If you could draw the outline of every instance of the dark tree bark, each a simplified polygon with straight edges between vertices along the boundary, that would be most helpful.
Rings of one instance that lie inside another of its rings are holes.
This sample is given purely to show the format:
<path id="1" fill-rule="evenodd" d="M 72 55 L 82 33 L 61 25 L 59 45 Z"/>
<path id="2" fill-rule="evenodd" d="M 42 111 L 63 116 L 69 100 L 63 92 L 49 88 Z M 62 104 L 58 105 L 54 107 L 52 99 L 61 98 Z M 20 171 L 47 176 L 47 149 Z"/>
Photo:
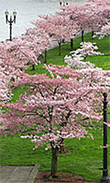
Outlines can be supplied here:
<path id="1" fill-rule="evenodd" d="M 56 147 L 55 149 L 52 145 L 52 155 L 51 168 L 51 176 L 53 177 L 57 177 L 57 160 L 58 148 Z"/>
<path id="2" fill-rule="evenodd" d="M 45 59 L 44 63 L 47 63 L 47 49 L 45 49 Z"/>
<path id="3" fill-rule="evenodd" d="M 92 34 L 91 35 L 93 40 L 94 38 L 93 39 L 94 33 L 94 31 L 92 29 Z"/>
<path id="4" fill-rule="evenodd" d="M 84 42 L 84 30 L 82 30 L 82 42 Z"/>
<path id="5" fill-rule="evenodd" d="M 59 56 L 61 56 L 61 41 L 58 42 L 59 46 Z"/>
<path id="6" fill-rule="evenodd" d="M 35 70 L 35 64 L 33 64 L 32 67 L 32 71 Z"/>
<path id="7" fill-rule="evenodd" d="M 73 50 L 73 38 L 70 39 L 71 46 L 71 50 Z"/>

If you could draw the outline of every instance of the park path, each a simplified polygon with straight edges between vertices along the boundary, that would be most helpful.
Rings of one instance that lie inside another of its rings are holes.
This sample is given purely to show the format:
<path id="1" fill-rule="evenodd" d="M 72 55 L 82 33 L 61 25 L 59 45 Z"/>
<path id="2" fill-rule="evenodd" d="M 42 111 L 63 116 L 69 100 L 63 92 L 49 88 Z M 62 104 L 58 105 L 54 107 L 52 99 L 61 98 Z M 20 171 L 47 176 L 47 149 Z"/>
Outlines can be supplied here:
<path id="1" fill-rule="evenodd" d="M 0 166 L 0 183 L 34 183 L 34 181 L 38 172 L 38 169 L 39 165 L 34 165 L 36 166 Z"/>

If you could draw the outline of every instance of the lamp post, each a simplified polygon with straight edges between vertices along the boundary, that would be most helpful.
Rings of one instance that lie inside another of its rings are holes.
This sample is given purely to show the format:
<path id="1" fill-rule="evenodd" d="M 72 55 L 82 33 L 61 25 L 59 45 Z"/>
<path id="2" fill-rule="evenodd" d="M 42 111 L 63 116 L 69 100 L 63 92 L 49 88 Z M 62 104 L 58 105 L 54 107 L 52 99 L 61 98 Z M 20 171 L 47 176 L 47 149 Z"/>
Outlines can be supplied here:
<path id="1" fill-rule="evenodd" d="M 103 175 L 100 181 L 100 183 L 110 183 L 110 178 L 108 176 L 107 160 L 107 146 L 106 148 L 107 144 L 107 125 L 104 123 L 103 124 L 103 147 L 104 145 L 103 152 L 103 169 L 102 169 L 103 171 Z M 103 102 L 103 119 L 105 121 L 103 122 L 107 122 L 107 102 L 108 104 L 107 98 L 107 94 L 105 91 L 103 94 L 104 99 Z"/>
<path id="2" fill-rule="evenodd" d="M 8 40 L 12 41 L 12 24 L 15 23 L 16 23 L 16 19 L 17 13 L 15 10 L 13 13 L 13 20 L 11 15 L 9 20 L 9 17 L 8 19 L 9 13 L 7 10 L 5 11 L 6 23 L 9 23 L 10 27 L 10 39 Z"/>
<path id="3" fill-rule="evenodd" d="M 60 6 L 65 6 L 69 5 L 68 1 L 63 0 L 62 2 L 62 0 L 59 2 Z"/>

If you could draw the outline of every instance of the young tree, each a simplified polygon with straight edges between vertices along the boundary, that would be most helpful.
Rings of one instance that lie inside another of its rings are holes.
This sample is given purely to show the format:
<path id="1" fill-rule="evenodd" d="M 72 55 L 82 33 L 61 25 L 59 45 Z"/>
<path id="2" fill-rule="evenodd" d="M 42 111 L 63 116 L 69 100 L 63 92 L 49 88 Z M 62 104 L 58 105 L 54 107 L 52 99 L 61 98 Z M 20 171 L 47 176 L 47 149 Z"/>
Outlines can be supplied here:
<path id="1" fill-rule="evenodd" d="M 18 63 L 15 59 L 15 55 L 11 56 L 13 55 L 9 52 L 14 52 L 11 50 L 15 49 L 10 46 L 10 42 L 9 42 L 3 41 L 5 42 L 0 42 L 0 92 L 1 90 L 0 94 L 0 98 L 1 102 L 3 100 L 4 102 L 4 100 L 6 101 L 10 99 L 10 95 L 13 95 L 9 92 L 11 92 L 11 88 L 9 87 L 11 78 L 14 78 L 14 74 L 15 76 L 16 72 L 18 72 L 20 68 L 23 68 L 23 64 L 20 62 Z"/>
<path id="2" fill-rule="evenodd" d="M 44 51 L 45 53 L 45 64 L 47 61 L 47 51 L 51 46 L 52 48 L 52 43 L 50 38 L 48 34 L 48 32 L 47 34 L 44 28 L 41 28 L 37 26 L 38 27 L 31 28 L 27 30 L 25 35 L 23 36 L 23 40 L 25 40 L 29 42 L 31 46 L 31 48 L 34 52 L 37 58 L 38 61 L 39 59 L 39 55 L 41 55 Z"/>
<path id="3" fill-rule="evenodd" d="M 78 54 L 80 55 L 77 55 L 73 56 L 75 55 L 69 56 L 66 55 L 64 59 L 64 62 L 68 64 L 69 67 L 76 69 L 83 69 L 86 68 L 84 69 L 89 68 L 93 68 L 96 66 L 88 61 L 87 63 L 87 61 L 85 62 L 84 63 L 82 55 Z"/>
<path id="4" fill-rule="evenodd" d="M 73 55 L 69 56 L 66 55 L 64 59 L 65 63 L 66 63 L 71 67 L 75 69 L 79 69 L 90 68 L 94 68 L 95 65 L 91 63 L 86 61 L 87 56 L 90 55 L 101 55 L 103 54 L 94 50 L 97 50 L 98 48 L 95 43 L 87 42 L 82 43 L 84 42 L 80 43 L 81 46 L 82 47 L 74 51 L 70 52 Z"/>
<path id="5" fill-rule="evenodd" d="M 85 62 L 88 55 L 90 55 L 88 56 L 97 55 L 104 55 L 100 52 L 94 50 L 98 50 L 98 46 L 97 48 L 96 43 L 87 42 L 83 42 L 79 44 L 82 45 L 79 47 L 82 47 L 70 53 L 74 53 L 73 57 L 74 56 L 81 54 L 80 55 L 84 58 Z"/>
<path id="6" fill-rule="evenodd" d="M 3 63 L 10 66 L 10 67 L 18 69 L 18 68 L 23 70 L 27 68 L 28 66 L 28 62 L 32 63 L 37 64 L 40 62 L 36 60 L 38 59 L 37 58 L 33 51 L 31 50 L 29 46 L 29 42 L 25 42 L 27 41 L 21 39 L 21 37 L 17 37 L 15 38 L 14 38 L 12 42 L 8 41 L 3 41 L 5 42 L 1 43 L 2 50 L 0 51 L 1 53 L 0 52 L 0 57 L 2 61 L 2 63 Z"/>
<path id="7" fill-rule="evenodd" d="M 40 75 L 30 75 L 20 72 L 17 76 L 16 81 L 12 84 L 16 87 L 22 85 L 28 85 L 29 89 L 26 93 L 22 95 L 16 103 L 5 103 L 1 102 L 0 104 L 4 107 L 8 108 L 8 112 L 2 115 L 2 126 L 0 132 L 5 136 L 9 134 L 19 133 L 23 138 L 32 138 L 32 142 L 36 142 L 35 148 L 45 144 L 47 147 L 52 149 L 51 177 L 55 177 L 57 174 L 57 155 L 58 151 L 64 144 L 64 139 L 77 138 L 85 138 L 88 132 L 84 126 L 84 124 L 91 124 L 93 119 L 98 121 L 102 118 L 102 114 L 98 111 L 102 108 L 101 99 L 101 94 L 100 94 L 104 87 L 101 86 L 102 78 L 105 77 L 105 73 L 100 69 L 96 68 L 92 69 L 78 70 L 76 71 L 68 67 L 60 66 L 54 66 L 50 65 L 45 67 L 49 72 L 51 74 L 51 78 L 45 75 L 46 74 Z M 22 135 L 25 134 L 25 136 Z"/>
<path id="8" fill-rule="evenodd" d="M 103 38 L 105 36 L 110 36 L 110 23 L 106 24 L 106 25 L 102 27 L 100 32 L 96 32 L 96 36 L 100 36 L 98 37 Z"/>
<path id="9" fill-rule="evenodd" d="M 70 25 L 68 17 L 65 16 L 65 14 L 60 14 L 58 15 L 53 15 L 41 16 L 39 17 L 43 19 L 43 21 L 37 21 L 32 23 L 37 27 L 35 28 L 39 27 L 44 29 L 49 35 L 53 41 L 54 41 L 54 40 L 58 42 L 59 48 L 59 55 L 61 55 L 61 45 L 64 39 L 66 41 L 72 36 L 74 31 L 76 31 L 78 26 L 77 27 L 74 23 L 74 26 L 72 26 Z"/>
<path id="10" fill-rule="evenodd" d="M 69 17 L 71 11 L 75 11 L 73 12 L 77 11 L 77 7 L 78 8 L 76 5 L 72 4 L 69 6 L 70 5 L 65 6 L 61 6 L 59 7 L 61 11 L 60 12 L 56 12 L 56 15 L 63 17 L 64 21 L 62 22 L 66 23 L 67 30 L 68 28 L 70 33 L 69 37 L 70 35 L 69 39 L 70 37 L 71 50 L 73 50 L 73 41 L 75 37 L 75 35 L 79 34 L 80 30 L 79 24 L 78 26 L 76 22 L 77 21 L 71 21 L 70 15 Z"/>
<path id="11" fill-rule="evenodd" d="M 108 0 L 102 1 L 104 0 L 99 0 L 93 1 L 95 0 L 88 0 L 90 1 L 86 1 L 84 4 L 84 8 L 86 12 L 87 9 L 89 12 L 88 22 L 88 26 L 92 31 L 92 37 L 94 32 L 95 31 L 99 31 L 103 25 L 105 25 L 108 21 L 109 23 L 110 19 L 109 15 L 110 11 L 109 7 L 110 5 L 110 1 Z"/>
<path id="12" fill-rule="evenodd" d="M 81 6 L 82 5 L 78 5 L 80 6 L 72 4 L 66 7 L 64 8 L 66 9 L 62 8 L 62 9 L 65 14 L 65 16 L 67 16 L 69 20 L 69 23 L 71 26 L 76 24 L 77 28 L 75 34 L 77 33 L 78 35 L 81 31 L 82 37 L 81 35 L 82 39 L 82 42 L 84 42 L 84 32 L 88 26 L 87 27 L 88 23 L 88 12 L 84 10 L 83 5 Z M 73 32 L 74 34 L 74 31 Z"/>
<path id="13" fill-rule="evenodd" d="M 1 51 L 0 50 L 1 54 L 0 58 L 3 60 L 3 63 L 6 63 L 14 66 L 15 67 L 22 69 L 22 70 L 27 68 L 29 65 L 33 65 L 33 69 L 36 67 L 34 66 L 40 63 L 39 58 L 39 56 L 45 49 L 46 51 L 51 44 L 52 46 L 51 41 L 48 35 L 43 29 L 39 29 L 31 28 L 32 29 L 28 29 L 24 35 L 15 37 L 12 42 L 8 41 L 3 41 L 5 42 L 0 43 Z"/>
<path id="14" fill-rule="evenodd" d="M 92 35 L 94 31 L 99 30 L 100 30 L 100 28 L 108 22 L 110 21 L 110 17 L 109 16 L 110 10 L 109 8 L 110 4 L 109 0 L 103 1 L 104 0 L 99 0 L 93 1 L 95 0 L 85 1 L 84 5 L 80 5 L 80 6 L 72 4 L 66 7 L 62 7 L 62 12 L 65 12 L 65 15 L 70 17 L 70 22 L 76 23 L 79 27 L 82 34 L 82 42 L 84 42 L 84 31 L 88 31 L 92 30 Z"/>

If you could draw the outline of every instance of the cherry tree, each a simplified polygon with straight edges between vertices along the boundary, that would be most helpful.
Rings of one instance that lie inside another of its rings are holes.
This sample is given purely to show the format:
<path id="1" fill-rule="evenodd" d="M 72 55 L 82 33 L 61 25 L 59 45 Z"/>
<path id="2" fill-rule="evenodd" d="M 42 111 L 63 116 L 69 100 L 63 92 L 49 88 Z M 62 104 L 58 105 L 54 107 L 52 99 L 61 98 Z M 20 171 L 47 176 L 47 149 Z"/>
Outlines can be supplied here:
<path id="1" fill-rule="evenodd" d="M 79 55 L 80 54 L 83 58 L 84 56 L 84 60 L 86 60 L 87 56 L 90 55 L 88 56 L 97 55 L 102 55 L 102 53 L 94 50 L 98 50 L 98 46 L 97 48 L 96 43 L 86 42 L 82 42 L 81 44 L 80 42 L 81 48 L 78 49 L 72 52 L 73 53 L 75 54 L 73 55 Z"/>
<path id="2" fill-rule="evenodd" d="M 106 25 L 102 27 L 100 32 L 96 32 L 96 36 L 100 36 L 98 37 L 103 38 L 105 36 L 110 36 L 110 23 L 106 24 Z"/>
<path id="3" fill-rule="evenodd" d="M 94 50 L 98 50 L 98 46 L 97 48 L 96 43 L 86 42 L 82 42 L 81 44 L 80 42 L 81 48 L 78 49 L 74 51 L 73 51 L 69 53 L 73 55 L 68 56 L 66 55 L 64 59 L 65 63 L 66 63 L 71 67 L 76 69 L 89 68 L 93 68 L 95 65 L 89 62 L 90 61 L 87 62 L 86 59 L 88 55 L 101 55 L 103 54 Z M 86 62 L 83 62 L 83 60 L 86 61 Z"/>
<path id="4" fill-rule="evenodd" d="M 15 67 L 22 69 L 26 69 L 29 65 L 33 65 L 33 70 L 35 66 L 36 65 L 40 63 L 39 59 L 39 55 L 46 49 L 51 45 L 51 41 L 48 35 L 43 29 L 39 29 L 31 28 L 32 29 L 28 29 L 24 35 L 20 36 L 16 36 L 13 40 L 12 42 L 8 41 L 5 41 L 0 44 L 1 48 L 2 48 L 0 52 L 1 52 L 0 57 L 3 61 L 3 63 L 11 64 Z"/>
<path id="5" fill-rule="evenodd" d="M 66 55 L 64 59 L 64 62 L 68 64 L 69 67 L 76 69 L 82 69 L 86 68 L 84 69 L 89 68 L 93 68 L 96 66 L 88 61 L 87 63 L 87 61 L 85 62 L 84 63 L 83 59 L 81 55 L 69 56 Z"/>
<path id="6" fill-rule="evenodd" d="M 0 42 L 0 92 L 1 90 L 0 94 L 0 98 L 1 102 L 2 100 L 4 101 L 5 99 L 5 101 L 10 99 L 10 95 L 13 95 L 9 92 L 11 92 L 11 90 L 9 86 L 11 78 L 14 78 L 15 73 L 18 72 L 21 67 L 22 67 L 24 66 L 20 63 L 18 64 L 14 58 L 10 53 L 11 52 L 9 44 L 11 43 L 5 41 L 4 42 Z"/>
<path id="7" fill-rule="evenodd" d="M 69 22 L 76 23 L 79 27 L 82 33 L 82 42 L 84 42 L 84 31 L 88 31 L 92 30 L 92 35 L 93 33 L 93 31 L 100 30 L 101 27 L 106 23 L 110 21 L 110 10 L 109 8 L 110 4 L 109 0 L 107 0 L 103 2 L 102 0 L 98 0 L 94 1 L 95 0 L 85 1 L 84 5 L 76 5 L 72 4 L 64 7 L 61 7 L 62 11 L 62 12 L 59 13 L 65 13 L 66 16 L 69 16 L 70 20 Z"/>
<path id="8" fill-rule="evenodd" d="M 74 70 L 68 67 L 62 66 L 56 66 L 52 65 L 46 66 L 45 64 L 45 68 L 50 72 L 51 77 L 44 74 L 40 75 L 37 74 L 33 75 L 29 75 L 20 71 L 20 73 L 16 74 L 17 77 L 13 83 L 14 87 L 12 90 L 17 87 L 23 85 L 28 85 L 28 91 L 24 94 L 20 96 L 19 100 L 15 103 L 6 103 L 1 102 L 0 105 L 6 108 L 8 108 L 8 112 L 1 116 L 2 121 L 2 125 L 0 129 L 1 134 L 5 136 L 9 134 L 13 135 L 17 132 L 24 138 L 31 138 L 32 142 L 36 143 L 35 148 L 39 146 L 46 145 L 46 150 L 51 147 L 52 153 L 51 174 L 54 178 L 57 173 L 57 154 L 60 147 L 64 146 L 64 139 L 79 138 L 85 138 L 85 136 L 91 136 L 84 126 L 84 124 L 91 124 L 93 119 L 97 120 L 98 123 L 102 117 L 102 113 L 98 112 L 102 107 L 102 100 L 101 93 L 105 88 L 101 85 L 104 79 L 109 78 L 110 72 L 106 72 L 101 69 L 97 68 L 90 69 Z"/>
<path id="9" fill-rule="evenodd" d="M 78 35 L 81 31 L 81 34 L 82 42 L 84 42 L 84 32 L 87 31 L 87 32 L 91 30 L 90 29 L 97 25 L 98 28 L 99 26 L 100 21 L 101 23 L 101 12 L 99 15 L 99 10 L 95 11 L 96 9 L 93 3 L 92 2 L 93 6 L 92 6 L 90 2 L 87 2 L 83 5 L 76 5 L 72 4 L 66 7 L 64 7 L 62 8 L 62 12 L 59 13 L 65 12 L 65 15 L 69 17 L 71 24 L 72 24 L 76 23 L 79 28 L 78 32 L 77 33 Z"/>
<path id="10" fill-rule="evenodd" d="M 25 43 L 24 44 L 24 48 L 25 48 L 31 51 L 28 52 L 28 53 L 30 56 L 30 58 L 29 60 L 27 56 L 27 59 L 24 59 L 27 61 L 28 65 L 29 63 L 32 64 L 33 68 L 34 71 L 35 69 L 35 64 L 36 66 L 39 62 L 40 64 L 39 55 L 41 55 L 44 51 L 48 50 L 49 47 L 53 45 L 52 44 L 48 34 L 46 33 L 44 29 L 39 28 L 35 29 L 37 28 L 30 28 L 29 30 L 28 28 L 25 34 L 21 36 L 21 42 Z M 31 55 L 29 53 L 31 53 L 34 55 Z M 17 42 L 19 41 L 17 40 L 16 40 Z M 46 62 L 46 59 L 45 60 Z"/>
<path id="11" fill-rule="evenodd" d="M 40 30 L 29 29 L 31 30 L 27 30 L 26 34 L 22 36 L 15 37 L 12 42 L 8 41 L 5 41 L 0 43 L 0 64 L 1 82 L 1 95 L 6 97 L 6 90 L 8 94 L 9 89 L 7 87 L 8 83 L 9 83 L 11 78 L 14 78 L 14 74 L 20 69 L 22 70 L 27 68 L 29 63 L 35 65 L 39 64 L 38 55 L 51 44 L 49 37 L 46 33 L 44 35 L 44 30 L 38 29 Z M 2 101 L 2 96 L 1 99 Z"/>
<path id="12" fill-rule="evenodd" d="M 77 27 L 78 27 L 75 23 L 74 26 L 70 25 L 69 20 L 67 16 L 64 15 L 66 14 L 60 14 L 58 15 L 46 15 L 48 16 L 43 15 L 39 17 L 43 19 L 43 21 L 37 21 L 35 22 L 34 20 L 33 24 L 37 27 L 35 28 L 39 27 L 44 29 L 49 35 L 53 41 L 54 41 L 54 40 L 58 42 L 59 48 L 59 55 L 61 55 L 61 45 L 64 39 L 66 41 L 72 36 L 74 31 L 77 31 Z"/>
<path id="13" fill-rule="evenodd" d="M 84 9 L 89 11 L 89 15 L 90 14 L 88 18 L 89 22 L 88 23 L 90 29 L 91 27 L 92 31 L 92 35 L 93 37 L 93 32 L 95 31 L 99 31 L 103 25 L 104 25 L 108 22 L 110 21 L 110 8 L 109 10 L 110 5 L 110 1 L 108 0 L 102 1 L 104 0 L 99 0 L 93 1 L 95 0 L 88 0 L 90 1 L 86 1 L 84 4 Z"/>
<path id="14" fill-rule="evenodd" d="M 5 102 L 10 100 L 13 94 L 12 95 L 12 91 L 10 87 L 11 85 L 11 81 L 13 77 L 14 80 L 16 76 L 15 75 L 21 68 L 23 69 L 25 68 L 24 63 L 25 65 L 25 59 L 30 58 L 28 57 L 29 53 L 26 56 L 27 51 L 29 51 L 29 50 L 24 49 L 26 50 L 25 54 L 23 49 L 19 48 L 20 45 L 18 41 L 18 44 L 15 44 L 11 42 L 3 41 L 5 42 L 0 42 L 0 101 L 5 101 Z M 31 59 L 32 55 L 30 52 L 30 57 Z M 21 60 L 20 61 L 20 56 L 23 59 Z M 0 106 L 0 113 L 2 112 Z M 18 53 L 19 57 L 18 59 L 17 55 Z M 2 121 L 2 117 L 0 120 L 1 121 Z M 1 125 L 0 127 L 1 129 Z"/>
<path id="15" fill-rule="evenodd" d="M 47 50 L 51 48 L 49 47 L 52 47 L 52 42 L 48 34 L 49 33 L 46 33 L 45 29 L 37 26 L 37 27 L 32 28 L 28 29 L 22 39 L 27 41 L 30 42 L 31 48 L 34 52 L 37 57 L 37 61 L 39 59 L 39 55 L 41 55 L 44 51 L 45 53 L 45 64 L 47 61 Z"/>
<path id="16" fill-rule="evenodd" d="M 75 24 L 77 25 L 77 28 L 75 34 L 79 34 L 81 30 L 82 36 L 82 43 L 84 40 L 84 31 L 86 28 L 88 24 L 88 12 L 87 12 L 83 9 L 83 5 L 76 5 L 72 4 L 64 7 L 61 7 L 62 11 L 59 13 L 61 14 L 65 13 L 65 16 L 67 16 L 69 20 L 69 23 L 71 26 Z M 73 32 L 74 34 L 74 31 Z"/>
<path id="17" fill-rule="evenodd" d="M 11 88 L 10 90 L 9 84 L 10 86 L 10 81 L 12 78 L 15 79 L 15 75 L 19 70 L 20 69 L 24 69 L 26 68 L 27 60 L 34 60 L 35 62 L 35 57 L 31 52 L 29 49 L 28 50 L 26 46 L 24 43 L 25 47 L 23 47 L 23 43 L 22 45 L 20 38 L 17 43 L 13 41 L 11 42 L 8 41 L 0 42 L 0 92 L 0 100 L 6 101 L 9 100 L 12 95 Z"/>
<path id="18" fill-rule="evenodd" d="M 61 11 L 56 12 L 56 16 L 57 15 L 61 17 L 63 17 L 64 21 L 62 22 L 66 23 L 67 28 L 67 30 L 68 28 L 71 33 L 69 39 L 70 37 L 71 49 L 72 51 L 73 47 L 73 41 L 75 37 L 75 35 L 79 34 L 80 32 L 80 28 L 78 24 L 77 25 L 76 21 L 71 21 L 70 14 L 71 11 L 77 12 L 78 8 L 79 7 L 73 4 L 69 5 L 69 4 L 65 6 L 61 6 L 59 7 Z M 68 21 L 65 21 L 66 20 Z"/>

